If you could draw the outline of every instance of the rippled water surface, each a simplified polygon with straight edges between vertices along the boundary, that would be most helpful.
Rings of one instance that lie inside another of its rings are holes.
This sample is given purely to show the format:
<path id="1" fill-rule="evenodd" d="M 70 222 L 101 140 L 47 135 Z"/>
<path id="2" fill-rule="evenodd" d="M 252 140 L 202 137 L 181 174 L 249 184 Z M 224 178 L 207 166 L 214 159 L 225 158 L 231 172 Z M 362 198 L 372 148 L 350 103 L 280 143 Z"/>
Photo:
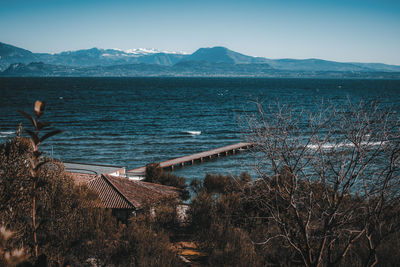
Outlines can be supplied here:
<path id="1" fill-rule="evenodd" d="M 109 164 L 123 166 L 129 169 L 142 166 L 151 162 L 157 162 L 243 141 L 246 126 L 239 123 L 238 118 L 255 110 L 254 101 L 260 101 L 266 104 L 278 101 L 284 104 L 290 104 L 295 108 L 313 110 L 323 101 L 331 101 L 338 105 L 348 100 L 354 101 L 375 99 L 399 112 L 400 108 L 400 80 L 357 80 L 281 79 L 229 78 L 0 78 L 1 105 L 0 110 L 0 143 L 11 137 L 21 120 L 28 127 L 27 121 L 16 111 L 20 109 L 31 112 L 34 101 L 38 99 L 48 102 L 44 119 L 52 122 L 57 127 L 67 132 L 52 138 L 41 148 L 48 154 L 66 161 Z M 203 177 L 206 172 L 238 174 L 243 171 L 251 172 L 252 156 L 247 152 L 234 156 L 186 167 L 175 172 L 188 178 Z M 200 135 L 189 134 L 188 131 L 202 131 Z"/>

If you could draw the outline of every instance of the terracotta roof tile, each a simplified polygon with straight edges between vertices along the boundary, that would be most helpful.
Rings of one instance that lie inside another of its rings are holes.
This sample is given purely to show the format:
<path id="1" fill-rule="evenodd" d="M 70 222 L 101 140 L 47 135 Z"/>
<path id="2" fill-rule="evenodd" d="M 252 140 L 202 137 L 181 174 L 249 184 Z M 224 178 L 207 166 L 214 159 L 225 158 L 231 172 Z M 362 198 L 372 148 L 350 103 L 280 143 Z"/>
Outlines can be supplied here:
<path id="1" fill-rule="evenodd" d="M 132 180 L 127 179 L 109 175 L 103 175 L 103 177 L 107 179 L 135 208 L 139 209 L 147 204 L 153 203 L 157 203 L 165 199 L 174 198 L 178 198 L 182 190 L 174 187 L 140 181 Z"/>
<path id="2" fill-rule="evenodd" d="M 71 176 L 75 184 L 79 185 L 83 184 L 87 184 L 90 181 L 100 176 L 92 174 L 74 173 L 70 173 Z"/>
<path id="3" fill-rule="evenodd" d="M 97 192 L 101 201 L 105 208 L 120 209 L 135 209 L 135 206 L 130 203 L 112 184 L 103 176 L 101 176 L 88 182 L 88 187 L 93 190 Z"/>
<path id="4" fill-rule="evenodd" d="M 132 180 L 125 178 L 104 174 L 104 175 L 83 174 L 77 173 L 71 173 L 71 176 L 76 184 L 80 185 L 83 184 L 87 184 L 89 188 L 95 191 L 99 196 L 101 202 L 105 208 L 118 209 L 139 209 L 143 207 L 147 204 L 157 203 L 163 200 L 171 198 L 178 198 L 182 190 L 174 187 L 140 181 Z"/>

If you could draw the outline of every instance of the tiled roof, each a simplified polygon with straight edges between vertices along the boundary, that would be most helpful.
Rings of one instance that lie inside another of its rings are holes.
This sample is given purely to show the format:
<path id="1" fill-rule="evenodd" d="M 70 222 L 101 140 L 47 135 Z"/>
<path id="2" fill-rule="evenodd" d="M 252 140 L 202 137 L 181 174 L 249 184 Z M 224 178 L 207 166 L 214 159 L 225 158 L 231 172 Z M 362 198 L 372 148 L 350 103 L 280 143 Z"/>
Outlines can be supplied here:
<path id="1" fill-rule="evenodd" d="M 175 198 L 179 197 L 180 193 L 180 189 L 174 187 L 140 181 L 130 180 L 129 179 L 105 174 L 100 176 L 85 174 L 86 175 L 73 173 L 72 175 L 75 183 L 79 184 L 86 183 L 89 188 L 97 192 L 102 203 L 105 208 L 120 209 L 140 209 L 148 204 L 154 204 L 166 199 Z"/>
<path id="2" fill-rule="evenodd" d="M 100 176 L 92 174 L 74 173 L 70 173 L 71 176 L 75 184 L 79 185 L 86 184 L 90 181 Z"/>
<path id="3" fill-rule="evenodd" d="M 104 176 L 100 176 L 95 179 L 88 182 L 88 187 L 93 190 L 97 192 L 100 199 L 105 208 L 120 209 L 135 209 L 135 206 L 126 199 L 108 180 Z"/>
<path id="4" fill-rule="evenodd" d="M 140 181 L 127 179 L 109 175 L 102 175 L 134 206 L 134 207 L 138 209 L 148 204 L 156 203 L 162 200 L 170 198 L 175 198 L 179 197 L 180 193 L 180 189 L 171 186 L 167 186 L 158 184 Z"/>

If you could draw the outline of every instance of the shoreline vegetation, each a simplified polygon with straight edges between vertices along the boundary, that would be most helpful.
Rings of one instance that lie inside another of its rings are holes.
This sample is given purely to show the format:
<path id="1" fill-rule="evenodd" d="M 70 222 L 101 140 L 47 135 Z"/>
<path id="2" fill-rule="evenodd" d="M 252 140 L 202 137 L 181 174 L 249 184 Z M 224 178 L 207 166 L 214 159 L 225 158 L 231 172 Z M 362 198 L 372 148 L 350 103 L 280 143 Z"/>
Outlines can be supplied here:
<path id="1" fill-rule="evenodd" d="M 55 134 L 63 134 L 42 120 L 45 104 L 37 101 L 34 108 L 35 117 L 23 112 L 34 128 L 24 128 L 29 137 L 25 137 L 20 127 L 15 138 L 0 145 L 0 265 L 11 266 L 350 266 L 397 266 L 400 259 L 397 252 L 400 247 L 400 127 L 397 115 L 373 102 L 335 106 L 326 104 L 317 112 L 298 111 L 278 104 L 265 107 L 257 103 L 258 112 L 243 118 L 249 130 L 247 141 L 255 145 L 252 150 L 257 159 L 256 178 L 244 173 L 236 177 L 209 173 L 202 179 L 194 179 L 188 184 L 184 178 L 162 170 L 156 163 L 147 165 L 145 182 L 157 183 L 178 188 L 182 193 L 180 198 L 164 200 L 159 203 L 149 203 L 125 220 L 118 219 L 113 211 L 102 207 L 99 195 L 84 184 L 77 185 L 60 161 L 45 157 L 41 158 L 40 144 Z M 183 220 L 180 208 L 184 199 L 188 200 Z"/>

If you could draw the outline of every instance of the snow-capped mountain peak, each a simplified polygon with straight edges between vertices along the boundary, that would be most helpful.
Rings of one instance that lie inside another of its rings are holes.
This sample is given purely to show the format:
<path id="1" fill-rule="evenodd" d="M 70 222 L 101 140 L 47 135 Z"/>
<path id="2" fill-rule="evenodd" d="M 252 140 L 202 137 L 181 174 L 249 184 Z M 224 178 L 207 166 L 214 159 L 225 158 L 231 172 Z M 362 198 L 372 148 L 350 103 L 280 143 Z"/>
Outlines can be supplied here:
<path id="1" fill-rule="evenodd" d="M 153 48 L 139 48 L 129 49 L 125 50 L 117 48 L 113 48 L 113 50 L 115 50 L 123 52 L 127 54 L 136 55 L 138 56 L 155 54 L 159 53 L 172 54 L 180 54 L 185 55 L 190 53 L 184 52 L 180 52 L 182 51 L 177 52 L 175 51 L 171 51 L 161 50 Z"/>
<path id="2" fill-rule="evenodd" d="M 145 48 L 135 48 L 137 49 L 132 49 L 124 50 L 125 53 L 141 55 L 150 54 L 160 53 L 161 51 L 157 50 L 159 49 L 149 48 L 151 49 Z"/>

